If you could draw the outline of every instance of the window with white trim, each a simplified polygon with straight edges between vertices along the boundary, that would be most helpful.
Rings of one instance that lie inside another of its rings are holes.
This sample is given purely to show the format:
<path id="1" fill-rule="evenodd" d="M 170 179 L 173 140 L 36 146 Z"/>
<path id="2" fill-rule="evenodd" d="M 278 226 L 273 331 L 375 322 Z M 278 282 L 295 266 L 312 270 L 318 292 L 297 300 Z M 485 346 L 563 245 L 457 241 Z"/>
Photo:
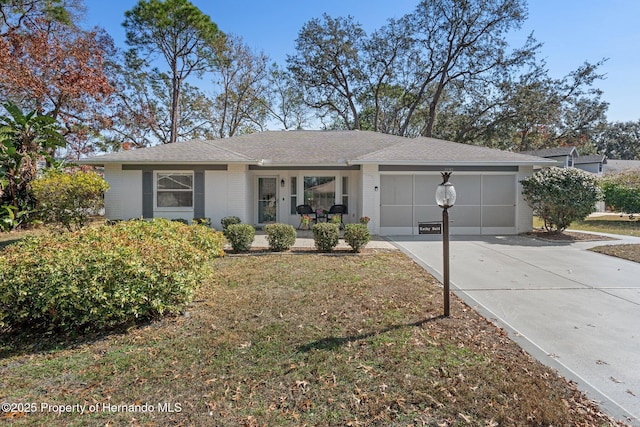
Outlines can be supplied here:
<path id="1" fill-rule="evenodd" d="M 304 176 L 304 204 L 311 205 L 314 210 L 327 210 L 336 203 L 336 176 Z"/>
<path id="2" fill-rule="evenodd" d="M 192 172 L 186 173 L 177 173 L 173 172 L 167 173 L 157 173 L 156 180 L 156 206 L 159 208 L 189 208 L 193 207 L 193 184 L 194 180 Z"/>

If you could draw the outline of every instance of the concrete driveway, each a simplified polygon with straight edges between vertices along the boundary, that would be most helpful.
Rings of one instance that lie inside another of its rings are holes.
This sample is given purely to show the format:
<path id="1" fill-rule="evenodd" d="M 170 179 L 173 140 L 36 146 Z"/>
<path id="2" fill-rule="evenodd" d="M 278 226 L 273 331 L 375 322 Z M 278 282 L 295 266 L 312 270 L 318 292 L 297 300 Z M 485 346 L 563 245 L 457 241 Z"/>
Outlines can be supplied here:
<path id="1" fill-rule="evenodd" d="M 607 244 L 640 243 L 640 238 L 617 236 L 620 240 L 610 241 L 567 243 L 553 242 L 518 236 L 452 236 L 450 245 L 451 263 L 450 269 L 451 289 L 468 304 L 502 328 L 529 353 L 543 363 L 558 370 L 561 375 L 573 381 L 608 414 L 640 427 L 640 264 L 586 251 L 591 247 Z M 442 276 L 442 245 L 441 236 L 393 236 L 389 241 L 414 259 L 439 280 Z"/>

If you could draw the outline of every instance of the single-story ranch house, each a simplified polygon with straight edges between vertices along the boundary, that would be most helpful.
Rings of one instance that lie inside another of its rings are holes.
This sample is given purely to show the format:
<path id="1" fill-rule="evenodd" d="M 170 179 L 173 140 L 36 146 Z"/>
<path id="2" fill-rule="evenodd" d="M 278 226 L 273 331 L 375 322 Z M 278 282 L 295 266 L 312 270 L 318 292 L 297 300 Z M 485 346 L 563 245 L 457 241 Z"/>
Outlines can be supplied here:
<path id="1" fill-rule="evenodd" d="M 452 171 L 451 181 L 457 190 L 457 203 L 450 210 L 451 232 L 459 234 L 515 234 L 532 230 L 532 212 L 521 194 L 519 181 L 533 173 L 534 167 L 555 164 L 549 159 L 429 138 L 408 138 L 366 131 L 267 131 L 215 140 L 195 140 L 103 155 L 83 160 L 83 164 L 104 166 L 104 175 L 111 187 L 105 196 L 106 218 L 113 219 L 164 217 L 174 219 L 210 218 L 214 227 L 219 229 L 221 217 L 238 216 L 243 222 L 256 225 L 278 222 L 299 226 L 296 206 L 306 204 L 317 210 L 327 210 L 334 204 L 347 205 L 344 223 L 357 223 L 360 217 L 367 216 L 372 234 L 387 235 L 416 235 L 418 222 L 435 222 L 441 218 L 442 212 L 435 202 L 435 191 L 444 170 Z"/>

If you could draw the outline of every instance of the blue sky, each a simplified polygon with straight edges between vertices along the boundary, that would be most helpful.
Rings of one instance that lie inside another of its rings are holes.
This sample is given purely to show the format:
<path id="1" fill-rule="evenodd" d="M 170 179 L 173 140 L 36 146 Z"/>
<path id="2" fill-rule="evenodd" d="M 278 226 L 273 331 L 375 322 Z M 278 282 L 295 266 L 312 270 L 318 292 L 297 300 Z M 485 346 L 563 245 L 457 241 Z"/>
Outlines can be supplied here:
<path id="1" fill-rule="evenodd" d="M 515 48 L 531 31 L 542 44 L 541 57 L 546 60 L 552 76 L 561 77 L 587 61 L 592 63 L 608 57 L 607 62 L 600 68 L 600 72 L 606 74 L 606 79 L 596 84 L 604 93 L 603 99 L 610 103 L 607 116 L 610 121 L 640 121 L 640 17 L 640 0 L 528 0 L 529 18 L 521 31 L 513 36 Z M 200 10 L 209 15 L 222 31 L 239 35 L 254 49 L 263 51 L 282 66 L 287 54 L 293 54 L 295 38 L 304 23 L 325 13 L 335 17 L 351 15 L 369 32 L 383 26 L 388 18 L 398 18 L 414 9 L 419 0 L 191 0 Z M 138 0 L 84 0 L 87 8 L 86 26 L 99 26 L 107 30 L 115 40 L 117 45 L 124 48 L 124 31 L 121 25 L 124 19 L 124 13 L 136 4 Z"/>

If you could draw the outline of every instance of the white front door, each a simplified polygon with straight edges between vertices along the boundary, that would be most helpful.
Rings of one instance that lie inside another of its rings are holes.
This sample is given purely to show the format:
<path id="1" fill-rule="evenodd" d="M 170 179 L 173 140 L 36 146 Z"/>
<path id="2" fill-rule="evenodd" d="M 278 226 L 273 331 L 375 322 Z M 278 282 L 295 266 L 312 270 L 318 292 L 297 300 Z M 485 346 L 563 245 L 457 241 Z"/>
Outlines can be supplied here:
<path id="1" fill-rule="evenodd" d="M 258 177 L 258 224 L 264 224 L 277 222 L 277 177 Z"/>

